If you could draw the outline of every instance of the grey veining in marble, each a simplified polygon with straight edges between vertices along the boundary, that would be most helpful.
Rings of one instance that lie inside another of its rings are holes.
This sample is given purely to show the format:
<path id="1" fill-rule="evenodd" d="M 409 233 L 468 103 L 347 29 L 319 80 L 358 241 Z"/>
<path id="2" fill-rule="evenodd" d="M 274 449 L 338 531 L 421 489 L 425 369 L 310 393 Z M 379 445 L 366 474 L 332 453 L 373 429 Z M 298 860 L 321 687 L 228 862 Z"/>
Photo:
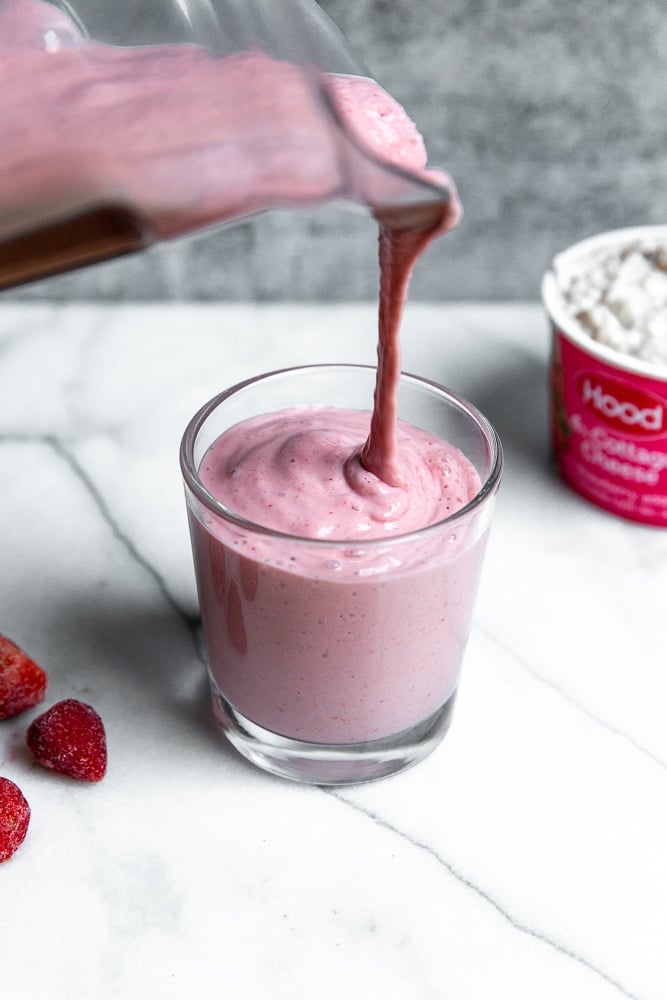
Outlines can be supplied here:
<path id="1" fill-rule="evenodd" d="M 433 163 L 447 167 L 457 180 L 467 210 L 462 226 L 420 262 L 411 288 L 415 300 L 528 299 L 537 297 L 540 276 L 554 253 L 580 238 L 613 227 L 665 221 L 664 179 L 667 174 L 667 118 L 663 112 L 666 88 L 667 14 L 662 0 L 587 0 L 581 3 L 534 0 L 322 0 L 321 4 L 345 33 L 364 64 L 406 107 L 426 137 Z M 377 283 L 374 227 L 370 220 L 332 207 L 315 215 L 273 213 L 224 231 L 158 249 L 142 257 L 107 264 L 17 290 L 4 298 L 181 299 L 236 301 L 374 299 Z"/>
<path id="2" fill-rule="evenodd" d="M 663 1000 L 667 993 L 667 854 L 667 683 L 662 632 L 667 581 L 667 532 L 621 521 L 585 503 L 558 481 L 549 462 L 546 417 L 547 327 L 539 305 L 433 306 L 411 303 L 403 327 L 404 368 L 449 384 L 485 411 L 503 438 L 506 462 L 453 724 L 442 746 L 418 767 L 383 782 L 333 791 L 296 785 L 257 772 L 222 743 L 213 728 L 199 640 L 198 616 L 177 453 L 182 430 L 194 411 L 225 384 L 280 365 L 333 361 L 373 362 L 376 312 L 373 305 L 5 305 L 0 312 L 0 631 L 10 634 L 50 671 L 47 703 L 74 696 L 96 705 L 105 720 L 109 743 L 109 773 L 99 785 L 83 786 L 36 766 L 25 749 L 24 731 L 39 709 L 0 723 L 0 773 L 21 785 L 33 808 L 28 838 L 12 860 L 0 866 L 0 957 L 3 995 L 17 1000 L 237 998 L 241 1000 L 363 1000 Z"/>

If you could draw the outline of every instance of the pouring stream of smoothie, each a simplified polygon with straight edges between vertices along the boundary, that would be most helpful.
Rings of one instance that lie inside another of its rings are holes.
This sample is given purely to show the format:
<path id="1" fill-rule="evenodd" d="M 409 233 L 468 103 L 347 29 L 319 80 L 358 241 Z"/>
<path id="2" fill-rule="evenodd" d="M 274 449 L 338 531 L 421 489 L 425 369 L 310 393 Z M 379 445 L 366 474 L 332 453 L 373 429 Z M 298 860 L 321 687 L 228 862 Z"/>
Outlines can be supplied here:
<path id="1" fill-rule="evenodd" d="M 454 200 L 442 205 L 437 221 L 428 228 L 421 230 L 393 229 L 381 222 L 379 236 L 380 282 L 379 299 L 378 368 L 376 387 L 369 436 L 360 453 L 361 464 L 385 483 L 396 487 L 406 486 L 400 468 L 397 433 L 398 414 L 397 389 L 401 369 L 399 331 L 409 284 L 413 269 L 419 257 L 436 237 L 456 225 L 460 214 L 458 202 Z"/>

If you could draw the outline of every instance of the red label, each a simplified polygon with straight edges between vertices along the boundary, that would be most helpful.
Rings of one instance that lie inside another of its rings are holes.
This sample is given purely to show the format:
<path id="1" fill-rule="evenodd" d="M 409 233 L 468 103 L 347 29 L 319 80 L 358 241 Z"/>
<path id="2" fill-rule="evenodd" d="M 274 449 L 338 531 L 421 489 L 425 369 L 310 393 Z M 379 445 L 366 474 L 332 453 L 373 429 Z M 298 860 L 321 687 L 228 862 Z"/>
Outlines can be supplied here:
<path id="1" fill-rule="evenodd" d="M 644 523 L 667 528 L 667 379 L 651 378 L 624 368 L 621 355 L 617 365 L 613 365 L 576 345 L 559 331 L 554 330 L 551 388 L 553 443 L 562 476 L 573 489 L 597 505 L 620 516 Z"/>

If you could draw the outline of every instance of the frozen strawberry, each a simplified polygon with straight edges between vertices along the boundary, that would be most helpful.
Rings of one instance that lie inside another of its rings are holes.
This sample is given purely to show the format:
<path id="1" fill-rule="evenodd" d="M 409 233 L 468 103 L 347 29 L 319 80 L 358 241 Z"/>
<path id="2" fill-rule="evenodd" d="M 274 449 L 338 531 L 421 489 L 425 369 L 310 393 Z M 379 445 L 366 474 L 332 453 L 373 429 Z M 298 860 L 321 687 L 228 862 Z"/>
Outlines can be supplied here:
<path id="1" fill-rule="evenodd" d="M 7 637 L 0 634 L 0 720 L 16 715 L 42 701 L 47 687 L 48 680 L 46 672 L 27 656 L 25 652 Z"/>
<path id="2" fill-rule="evenodd" d="M 7 861 L 21 845 L 27 833 L 30 817 L 30 809 L 28 803 L 18 786 L 7 778 L 0 777 L 0 863 Z"/>
<path id="3" fill-rule="evenodd" d="M 28 746 L 39 763 L 58 772 L 81 780 L 95 782 L 101 780 L 106 773 L 107 755 L 105 730 L 101 718 L 92 707 L 75 699 L 68 699 L 57 703 L 33 721 L 28 730 L 26 738 Z"/>

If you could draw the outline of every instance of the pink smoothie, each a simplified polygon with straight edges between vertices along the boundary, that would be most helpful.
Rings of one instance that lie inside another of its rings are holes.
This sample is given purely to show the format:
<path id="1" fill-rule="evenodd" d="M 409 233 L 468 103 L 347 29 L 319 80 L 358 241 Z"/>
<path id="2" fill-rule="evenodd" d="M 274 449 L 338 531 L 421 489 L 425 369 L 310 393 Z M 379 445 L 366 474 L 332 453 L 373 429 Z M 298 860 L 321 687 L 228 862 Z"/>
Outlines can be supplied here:
<path id="1" fill-rule="evenodd" d="M 475 519 L 448 531 L 446 519 L 471 501 L 481 488 L 478 474 L 464 455 L 439 438 L 398 420 L 397 388 L 400 371 L 399 324 L 413 266 L 433 238 L 453 225 L 459 215 L 448 202 L 433 216 L 413 221 L 422 228 L 395 228 L 396 220 L 380 220 L 380 295 L 378 367 L 372 414 L 331 408 L 292 408 L 245 421 L 223 433 L 207 452 L 199 468 L 199 478 L 212 496 L 248 521 L 294 537 L 288 539 L 231 526 L 212 514 L 190 515 L 202 615 L 215 693 L 249 720 L 273 732 L 307 742 L 337 744 L 373 741 L 411 729 L 440 711 L 455 692 L 469 628 L 486 536 Z M 438 531 L 411 534 L 444 522 Z"/>
<path id="2" fill-rule="evenodd" d="M 231 527 L 214 516 L 190 516 L 199 592 L 214 692 L 247 719 L 273 732 L 307 742 L 337 744 L 372 741 L 408 730 L 437 713 L 454 694 L 467 638 L 486 535 L 473 523 L 445 535 L 445 530 L 416 539 L 411 533 L 445 520 L 472 500 L 481 488 L 478 474 L 464 456 L 444 441 L 398 420 L 397 389 L 400 372 L 399 326 L 412 268 L 431 241 L 458 221 L 458 203 L 452 199 L 411 218 L 378 212 L 381 273 L 377 378 L 372 413 L 325 408 L 294 408 L 262 416 L 226 431 L 210 448 L 199 467 L 199 477 L 212 496 L 248 521 L 294 537 L 290 541 Z M 425 152 L 412 125 L 403 113 L 401 127 L 392 130 L 396 151 L 414 168 L 425 169 Z M 353 544 L 378 539 L 376 546 Z"/>
<path id="3" fill-rule="evenodd" d="M 409 212 L 377 207 L 381 271 L 377 378 L 371 414 L 344 410 L 295 408 L 257 418 L 227 431 L 212 446 L 199 468 L 199 478 L 217 500 L 249 521 L 297 537 L 289 541 L 231 527 L 215 517 L 191 517 L 202 613 L 215 692 L 250 721 L 281 735 L 312 742 L 338 744 L 375 740 L 409 729 L 438 712 L 455 692 L 486 538 L 474 522 L 445 535 L 445 529 L 415 538 L 411 533 L 442 521 L 472 500 L 480 489 L 479 476 L 465 457 L 442 440 L 398 420 L 397 388 L 400 372 L 399 326 L 413 266 L 434 238 L 455 226 L 461 211 L 449 178 L 451 197 L 434 205 L 416 205 Z M 360 142 L 380 142 L 386 158 L 427 176 L 426 153 L 419 134 L 403 111 L 376 93 L 370 117 L 365 107 L 369 95 L 339 80 L 333 83 L 341 109 Z M 377 545 L 355 548 L 355 544 L 377 538 Z"/>
<path id="4" fill-rule="evenodd" d="M 271 207 L 310 207 L 337 198 L 355 200 L 392 215 L 391 205 L 416 189 L 405 173 L 378 170 L 378 161 L 405 168 L 426 162 L 421 138 L 395 101 L 370 79 L 305 71 L 256 49 L 219 57 L 198 46 L 186 44 L 123 48 L 87 41 L 63 12 L 39 0 L 4 0 L 0 5 L 0 116 L 3 142 L 0 151 L 0 287 L 7 285 L 238 218 Z M 438 212 L 427 204 L 397 210 L 401 225 L 412 225 L 416 214 Z M 421 171 L 417 175 L 442 187 L 448 183 L 446 175 Z"/>
<path id="5" fill-rule="evenodd" d="M 397 433 L 402 485 L 388 485 L 363 468 L 358 457 L 369 430 L 370 413 L 304 406 L 253 418 L 226 431 L 205 454 L 199 469 L 201 481 L 226 507 L 279 532 L 300 536 L 298 541 L 230 527 L 214 517 L 191 519 L 201 607 L 213 681 L 221 695 L 245 717 L 271 731 L 303 741 L 338 744 L 377 739 L 406 730 L 435 713 L 455 691 L 467 636 L 485 539 L 466 524 L 426 536 L 404 535 L 448 517 L 477 495 L 481 481 L 462 453 L 423 430 L 399 422 Z"/>

